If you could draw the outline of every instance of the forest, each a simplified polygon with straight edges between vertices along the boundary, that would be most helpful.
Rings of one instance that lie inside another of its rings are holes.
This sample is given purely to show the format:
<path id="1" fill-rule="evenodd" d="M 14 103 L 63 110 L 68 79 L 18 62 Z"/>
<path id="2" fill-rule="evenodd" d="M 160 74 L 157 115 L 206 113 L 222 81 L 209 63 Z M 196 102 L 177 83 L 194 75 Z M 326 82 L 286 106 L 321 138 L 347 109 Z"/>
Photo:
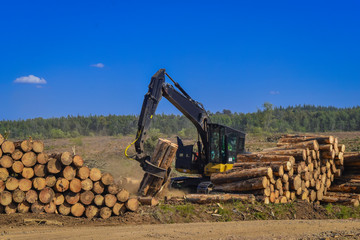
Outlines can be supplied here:
<path id="1" fill-rule="evenodd" d="M 239 113 L 224 109 L 223 111 L 214 113 L 208 112 L 211 122 L 223 124 L 249 133 L 272 133 L 279 132 L 283 133 L 300 132 L 354 131 L 360 131 L 360 107 L 342 108 L 305 105 L 282 107 L 275 107 L 269 102 L 263 104 L 261 108 L 252 113 Z M 25 138 L 30 136 L 37 139 L 56 138 L 62 138 L 84 136 L 120 136 L 136 133 L 138 116 L 134 115 L 111 115 L 105 116 L 91 115 L 89 116 L 71 116 L 56 118 L 38 118 L 22 120 L 6 120 L 0 121 L 0 133 L 11 138 Z M 168 135 L 178 134 L 183 137 L 196 137 L 196 131 L 193 125 L 185 116 L 170 114 L 159 114 L 154 117 L 151 127 L 153 131 Z"/>

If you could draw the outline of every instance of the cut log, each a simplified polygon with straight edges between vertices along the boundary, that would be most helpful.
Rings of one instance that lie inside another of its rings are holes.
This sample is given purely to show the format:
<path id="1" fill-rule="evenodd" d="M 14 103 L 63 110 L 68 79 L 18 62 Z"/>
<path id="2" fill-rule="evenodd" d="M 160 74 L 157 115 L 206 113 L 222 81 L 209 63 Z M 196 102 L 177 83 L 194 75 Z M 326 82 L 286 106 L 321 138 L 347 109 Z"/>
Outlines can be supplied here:
<path id="1" fill-rule="evenodd" d="M 46 182 L 45 178 L 37 177 L 33 179 L 33 183 L 32 184 L 34 188 L 35 189 L 39 191 L 44 189 L 46 186 Z"/>
<path id="2" fill-rule="evenodd" d="M 25 153 L 22 157 L 21 160 L 25 167 L 32 167 L 36 164 L 37 160 L 37 157 L 35 153 L 33 152 L 29 152 Z"/>
<path id="3" fill-rule="evenodd" d="M 118 194 L 120 190 L 118 185 L 116 184 L 112 184 L 107 187 L 109 193 L 114 195 Z"/>
<path id="4" fill-rule="evenodd" d="M 24 166 L 22 162 L 20 161 L 15 161 L 12 165 L 12 170 L 16 173 L 20 173 L 18 174 L 22 173 Z"/>
<path id="5" fill-rule="evenodd" d="M 9 205 L 12 201 L 12 196 L 11 192 L 8 191 L 4 191 L 0 193 L 0 204 L 4 206 L 5 206 Z"/>
<path id="6" fill-rule="evenodd" d="M 93 181 L 90 179 L 88 178 L 81 181 L 81 188 L 86 191 L 92 190 L 93 188 Z"/>
<path id="7" fill-rule="evenodd" d="M 99 181 L 100 180 L 102 175 L 100 170 L 97 168 L 93 168 L 90 170 L 90 174 L 89 176 L 91 180 L 95 182 L 95 181 Z"/>
<path id="8" fill-rule="evenodd" d="M 110 208 L 106 207 L 102 207 L 100 210 L 100 214 L 99 212 L 100 217 L 104 219 L 108 219 L 111 215 L 112 214 L 112 210 Z"/>
<path id="9" fill-rule="evenodd" d="M 80 179 L 74 178 L 74 179 L 70 181 L 70 185 L 69 187 L 72 192 L 77 193 L 81 191 L 82 187 Z"/>
<path id="10" fill-rule="evenodd" d="M 269 151 L 289 149 L 303 149 L 308 148 L 311 150 L 319 150 L 319 145 L 317 141 L 315 140 L 311 140 L 307 141 L 304 141 L 296 143 L 288 144 L 283 143 L 286 145 L 281 144 L 279 147 L 271 148 L 264 149 L 263 151 Z"/>
<path id="11" fill-rule="evenodd" d="M 71 211 L 72 215 L 76 217 L 80 217 L 84 214 L 85 210 L 85 208 L 81 203 L 77 203 L 75 204 L 71 207 Z"/>
<path id="12" fill-rule="evenodd" d="M 34 167 L 34 175 L 38 177 L 45 177 L 47 174 L 46 166 L 42 164 L 36 164 Z"/>
<path id="13" fill-rule="evenodd" d="M 78 167 L 79 168 L 83 166 L 84 162 L 84 161 L 81 156 L 77 155 L 76 154 L 73 158 L 73 162 L 74 166 Z"/>
<path id="14" fill-rule="evenodd" d="M 34 140 L 33 143 L 33 151 L 37 153 L 42 153 L 44 149 L 44 144 L 43 142 L 38 140 Z"/>
<path id="15" fill-rule="evenodd" d="M 267 188 L 266 187 L 270 184 L 266 177 L 258 177 L 260 178 L 255 178 L 249 179 L 242 181 L 230 183 L 226 183 L 214 186 L 214 190 L 228 192 L 235 192 L 248 191 Z"/>
<path id="16" fill-rule="evenodd" d="M 17 206 L 17 211 L 20 213 L 28 213 L 30 209 L 31 205 L 31 204 L 26 201 L 24 201 L 20 203 Z"/>
<path id="17" fill-rule="evenodd" d="M 29 190 L 25 195 L 26 201 L 32 204 L 36 202 L 38 199 L 38 195 L 36 191 L 34 190 Z"/>
<path id="18" fill-rule="evenodd" d="M 19 184 L 19 180 L 13 177 L 11 177 L 7 179 L 6 184 L 6 186 L 5 184 L 7 190 L 12 191 L 13 191 L 18 188 Z"/>
<path id="19" fill-rule="evenodd" d="M 85 212 L 86 217 L 89 219 L 91 219 L 97 216 L 98 216 L 99 212 L 99 210 L 96 206 L 90 205 L 91 206 L 87 206 Z"/>
<path id="20" fill-rule="evenodd" d="M 59 205 L 63 204 L 65 200 L 65 198 L 63 194 L 61 193 L 55 193 L 53 200 L 54 204 L 58 206 Z"/>
<path id="21" fill-rule="evenodd" d="M 53 192 L 52 188 L 47 187 L 45 188 L 44 189 L 40 191 L 39 195 L 39 199 L 42 203 L 46 204 L 50 203 L 53 199 L 55 195 L 54 190 Z"/>
<path id="22" fill-rule="evenodd" d="M 301 177 L 300 179 L 299 175 L 297 175 L 292 179 L 290 179 L 290 189 L 297 191 L 300 187 L 301 189 Z"/>
<path id="23" fill-rule="evenodd" d="M 13 142 L 11 141 L 6 140 L 6 141 L 3 142 L 1 146 L 2 152 L 5 154 L 10 154 L 14 153 L 15 149 L 15 146 Z"/>
<path id="24" fill-rule="evenodd" d="M 65 202 L 65 203 L 60 205 L 58 208 L 58 212 L 62 215 L 66 216 L 70 214 L 71 210 L 71 205 Z"/>
<path id="25" fill-rule="evenodd" d="M 46 180 L 46 186 L 49 187 L 54 187 L 57 181 L 56 177 L 52 175 L 48 175 L 45 180 Z"/>
<path id="26" fill-rule="evenodd" d="M 0 133 L 0 145 L 2 145 L 2 144 L 5 140 L 5 139 Z"/>
<path id="27" fill-rule="evenodd" d="M 240 180 L 252 178 L 266 176 L 269 178 L 273 178 L 273 172 L 271 167 L 264 167 L 262 168 L 248 169 L 244 170 L 240 170 L 234 169 L 220 173 L 216 173 L 211 175 L 211 182 L 215 184 L 229 183 L 238 181 Z"/>
<path id="28" fill-rule="evenodd" d="M 101 182 L 105 185 L 108 185 L 113 184 L 114 180 L 113 176 L 109 173 L 104 173 L 101 178 Z"/>
<path id="29" fill-rule="evenodd" d="M 104 202 L 104 196 L 100 195 L 96 195 L 94 198 L 94 201 L 95 205 L 99 206 L 103 206 Z"/>
<path id="30" fill-rule="evenodd" d="M 90 205 L 94 199 L 94 197 L 95 197 L 93 192 L 91 191 L 85 191 L 80 194 L 80 202 L 85 205 Z"/>
<path id="31" fill-rule="evenodd" d="M 10 205 L 5 206 L 5 213 L 7 214 L 11 214 L 16 213 L 17 209 L 17 204 L 13 203 L 8 204 Z"/>
<path id="32" fill-rule="evenodd" d="M 58 178 L 54 187 L 57 192 L 64 192 L 69 189 L 69 185 L 70 185 L 68 180 L 64 178 Z"/>
<path id="33" fill-rule="evenodd" d="M 34 213 L 40 213 L 44 212 L 44 209 L 45 205 L 38 201 L 34 202 L 31 206 L 31 211 Z"/>
<path id="34" fill-rule="evenodd" d="M 19 180 L 19 189 L 25 192 L 29 191 L 32 187 L 32 181 L 28 179 L 23 178 Z"/>
<path id="35" fill-rule="evenodd" d="M 47 164 L 47 168 L 48 172 L 52 174 L 56 174 L 60 172 L 62 168 L 61 162 L 58 159 L 54 158 L 50 158 Z"/>
<path id="36" fill-rule="evenodd" d="M 70 204 L 73 205 L 79 202 L 80 198 L 80 194 L 78 193 L 74 193 L 70 191 L 69 191 L 65 193 L 64 192 L 65 201 Z"/>
<path id="37" fill-rule="evenodd" d="M 51 213 L 49 214 L 54 213 L 56 212 L 56 204 L 55 206 L 54 202 L 51 202 L 47 204 L 44 206 L 44 209 L 46 213 Z"/>
<path id="38" fill-rule="evenodd" d="M 115 204 L 112 209 L 114 215 L 118 216 L 123 214 L 124 212 L 125 214 L 126 208 L 126 207 L 124 203 L 115 203 Z"/>
<path id="39" fill-rule="evenodd" d="M 13 164 L 13 160 L 10 156 L 6 155 L 5 155 L 0 159 L 0 163 L 1 167 L 6 168 L 11 168 Z"/>
<path id="40" fill-rule="evenodd" d="M 104 202 L 107 207 L 112 208 L 115 204 L 117 200 L 116 196 L 111 194 L 106 194 L 104 198 Z"/>
<path id="41" fill-rule="evenodd" d="M 33 168 L 24 167 L 22 172 L 22 176 L 27 179 L 31 179 L 34 175 L 34 171 Z"/>
<path id="42" fill-rule="evenodd" d="M 104 192 L 105 188 L 105 187 L 101 181 L 97 181 L 99 182 L 94 182 L 93 186 L 93 190 L 96 194 L 100 194 Z"/>
<path id="43" fill-rule="evenodd" d="M 117 198 L 119 202 L 126 203 L 124 202 L 128 201 L 129 197 L 130 197 L 130 193 L 127 190 L 123 189 L 117 194 Z"/>
<path id="44" fill-rule="evenodd" d="M 156 198 L 152 197 L 140 197 L 139 196 L 138 201 L 143 205 L 155 206 L 159 204 L 159 202 Z"/>
<path id="45" fill-rule="evenodd" d="M 60 160 L 63 165 L 67 166 L 71 164 L 73 160 L 72 154 L 69 152 L 63 152 L 61 155 Z"/>
<path id="46" fill-rule="evenodd" d="M 294 157 L 290 156 L 279 155 L 261 154 L 238 154 L 237 157 L 237 162 L 251 162 L 249 161 L 255 162 L 253 161 L 262 162 L 272 162 L 270 161 L 279 162 L 286 162 L 288 161 L 293 162 L 295 161 Z"/>
<path id="47" fill-rule="evenodd" d="M 33 141 L 29 139 L 27 140 L 26 140 L 18 142 L 14 142 L 15 148 L 21 149 L 24 152 L 30 152 L 33 148 Z"/>
<path id="48" fill-rule="evenodd" d="M 284 150 L 275 150 L 268 152 L 263 152 L 261 153 L 266 153 L 274 155 L 281 155 L 292 156 L 300 160 L 306 160 L 307 158 L 307 154 L 306 150 L 302 149 L 286 149 Z M 261 154 L 260 152 L 259 154 Z"/>
<path id="49" fill-rule="evenodd" d="M 5 168 L 0 168 L 0 180 L 5 181 L 6 181 L 9 176 L 9 173 L 7 169 Z"/>
<path id="50" fill-rule="evenodd" d="M 139 206 L 139 201 L 137 199 L 133 198 L 129 199 L 125 204 L 126 208 L 130 211 L 135 212 L 138 210 Z"/>
<path id="51" fill-rule="evenodd" d="M 85 179 L 89 178 L 90 174 L 90 169 L 88 167 L 84 166 L 82 167 L 80 167 L 77 171 L 77 177 L 81 179 Z"/>
<path id="52" fill-rule="evenodd" d="M 39 153 L 37 156 L 37 161 L 39 164 L 43 164 L 43 165 L 47 164 L 48 160 L 49 160 L 49 156 L 45 153 Z"/>
<path id="53" fill-rule="evenodd" d="M 18 203 L 20 203 L 24 201 L 25 199 L 25 194 L 22 190 L 18 189 L 16 189 L 12 194 L 13 198 L 13 202 Z"/>
<path id="54" fill-rule="evenodd" d="M 12 159 L 16 161 L 21 159 L 23 155 L 23 152 L 21 150 L 17 149 L 15 149 L 15 150 L 11 155 Z M 0 158 L 1 156 L 1 148 L 0 150 Z"/>
<path id="55" fill-rule="evenodd" d="M 67 166 L 63 169 L 62 174 L 62 176 L 66 179 L 70 181 L 74 179 L 76 174 L 76 170 L 71 166 Z"/>
<path id="56" fill-rule="evenodd" d="M 331 203 L 338 203 L 344 205 L 350 205 L 356 207 L 360 206 L 359 205 L 359 200 L 351 198 L 340 197 L 330 196 L 323 196 L 322 200 L 321 200 L 322 202 Z"/>

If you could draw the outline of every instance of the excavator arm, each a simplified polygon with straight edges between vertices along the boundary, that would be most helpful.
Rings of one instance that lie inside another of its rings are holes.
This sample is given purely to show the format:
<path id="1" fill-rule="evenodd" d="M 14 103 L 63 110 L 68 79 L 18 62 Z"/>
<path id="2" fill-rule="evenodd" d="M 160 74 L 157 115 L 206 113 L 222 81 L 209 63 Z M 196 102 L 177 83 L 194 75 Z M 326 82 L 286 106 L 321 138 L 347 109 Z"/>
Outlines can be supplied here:
<path id="1" fill-rule="evenodd" d="M 144 171 L 150 174 L 164 179 L 168 174 L 165 169 L 162 169 L 150 163 L 150 156 L 145 155 L 144 150 L 144 142 L 146 138 L 147 132 L 149 130 L 151 121 L 155 113 L 157 106 L 163 96 L 170 102 L 192 122 L 197 129 L 200 139 L 198 142 L 198 146 L 199 152 L 204 151 L 205 156 L 208 156 L 208 148 L 206 147 L 208 143 L 207 126 L 209 119 L 205 109 L 203 108 L 202 104 L 195 101 L 182 89 L 180 85 L 176 82 L 166 73 L 165 69 L 161 69 L 152 76 L 148 91 L 145 95 L 138 123 L 138 127 L 137 136 L 135 142 L 136 155 L 132 157 L 138 161 L 139 161 Z M 165 82 L 165 74 L 173 82 L 178 91 L 171 85 Z"/>

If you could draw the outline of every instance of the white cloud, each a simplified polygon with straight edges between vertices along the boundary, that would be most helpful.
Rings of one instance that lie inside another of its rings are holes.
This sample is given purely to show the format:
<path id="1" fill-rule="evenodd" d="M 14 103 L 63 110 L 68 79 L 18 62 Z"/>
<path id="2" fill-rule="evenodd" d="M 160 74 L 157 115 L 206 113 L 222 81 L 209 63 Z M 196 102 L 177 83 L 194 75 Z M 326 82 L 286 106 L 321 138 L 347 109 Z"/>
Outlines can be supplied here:
<path id="1" fill-rule="evenodd" d="M 270 91 L 270 94 L 273 95 L 279 95 L 281 93 L 278 91 Z"/>
<path id="2" fill-rule="evenodd" d="M 90 65 L 91 67 L 102 68 L 105 66 L 103 63 L 96 63 L 98 64 L 94 64 Z"/>
<path id="3" fill-rule="evenodd" d="M 46 84 L 47 82 L 44 78 L 40 78 L 33 75 L 28 75 L 30 76 L 23 76 L 15 79 L 14 83 L 21 83 L 38 84 Z"/>

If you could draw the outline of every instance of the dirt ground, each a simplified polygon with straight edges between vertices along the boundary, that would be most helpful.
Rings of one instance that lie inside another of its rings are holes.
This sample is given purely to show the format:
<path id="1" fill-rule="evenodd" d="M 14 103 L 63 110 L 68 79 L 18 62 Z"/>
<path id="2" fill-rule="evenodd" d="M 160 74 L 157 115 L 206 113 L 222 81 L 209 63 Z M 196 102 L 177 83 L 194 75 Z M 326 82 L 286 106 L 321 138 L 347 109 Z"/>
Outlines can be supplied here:
<path id="1" fill-rule="evenodd" d="M 332 239 L 360 239 L 360 220 L 290 220 L 268 221 L 251 221 L 219 223 L 190 223 L 147 225 L 115 226 L 101 226 L 96 227 L 84 225 L 80 227 L 76 226 L 57 227 L 51 226 L 26 226 L 7 229 L 0 227 L 1 239 L 101 239 L 125 239 L 129 240 L 150 239 L 233 239 Z"/>

